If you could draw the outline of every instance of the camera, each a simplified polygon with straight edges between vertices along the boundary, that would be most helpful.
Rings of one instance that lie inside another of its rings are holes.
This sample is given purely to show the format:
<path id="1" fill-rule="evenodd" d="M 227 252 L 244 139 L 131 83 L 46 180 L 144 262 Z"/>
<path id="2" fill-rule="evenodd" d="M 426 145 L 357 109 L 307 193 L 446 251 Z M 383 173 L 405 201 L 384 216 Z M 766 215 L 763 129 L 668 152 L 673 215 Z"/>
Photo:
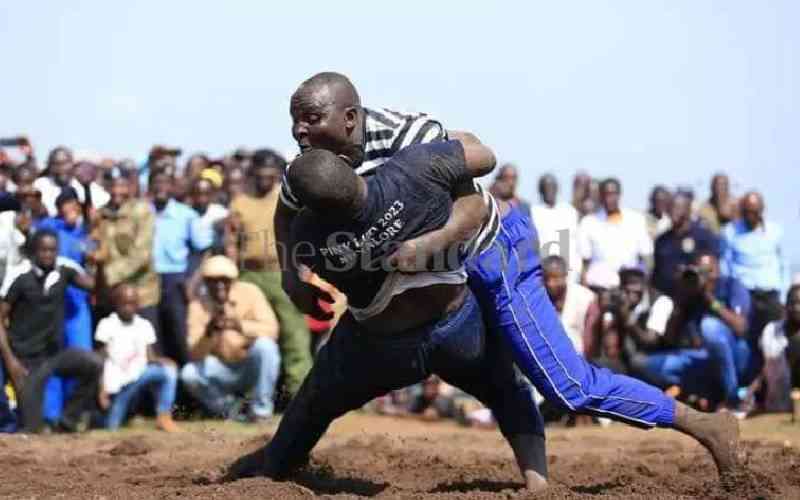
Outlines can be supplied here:
<path id="1" fill-rule="evenodd" d="M 686 266 L 681 273 L 681 279 L 688 288 L 696 290 L 702 288 L 705 284 L 707 279 L 707 275 L 701 268 L 691 265 L 693 266 Z"/>
<path id="2" fill-rule="evenodd" d="M 622 308 L 624 303 L 624 298 L 622 290 L 615 288 L 605 291 L 604 303 L 605 301 L 605 311 L 617 314 Z"/>

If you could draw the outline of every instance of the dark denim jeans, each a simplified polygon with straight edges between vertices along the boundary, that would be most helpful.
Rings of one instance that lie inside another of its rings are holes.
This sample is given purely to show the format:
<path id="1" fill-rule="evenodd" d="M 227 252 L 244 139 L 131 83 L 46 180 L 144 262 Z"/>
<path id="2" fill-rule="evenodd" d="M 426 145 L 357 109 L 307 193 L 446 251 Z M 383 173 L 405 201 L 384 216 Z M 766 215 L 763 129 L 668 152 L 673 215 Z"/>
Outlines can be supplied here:
<path id="1" fill-rule="evenodd" d="M 267 476 L 281 477 L 306 461 L 309 454 L 332 421 L 347 412 L 359 408 L 369 401 L 388 392 L 422 381 L 432 374 L 478 398 L 492 411 L 504 436 L 510 438 L 524 434 L 544 437 L 543 422 L 533 399 L 531 386 L 516 370 L 500 336 L 486 333 L 476 299 L 470 292 L 461 308 L 440 321 L 402 334 L 381 336 L 363 333 L 350 314 L 345 315 L 334 330 L 330 340 L 320 351 L 311 371 L 288 408 L 275 435 L 267 447 L 265 461 Z M 544 454 L 544 446 L 537 452 Z"/>

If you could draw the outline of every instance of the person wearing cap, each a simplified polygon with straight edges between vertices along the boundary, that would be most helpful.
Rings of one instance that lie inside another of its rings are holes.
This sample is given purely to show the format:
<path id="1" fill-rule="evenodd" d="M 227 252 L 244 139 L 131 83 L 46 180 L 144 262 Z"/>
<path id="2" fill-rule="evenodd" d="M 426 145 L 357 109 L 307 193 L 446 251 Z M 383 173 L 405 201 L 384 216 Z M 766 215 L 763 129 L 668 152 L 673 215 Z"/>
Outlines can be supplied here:
<path id="1" fill-rule="evenodd" d="M 271 417 L 273 413 L 273 397 L 280 367 L 280 355 L 277 343 L 279 327 L 275 314 L 259 288 L 251 283 L 240 281 L 237 266 L 230 258 L 220 255 L 207 258 L 202 267 L 202 274 L 208 294 L 189 303 L 187 326 L 191 361 L 182 368 L 179 377 L 190 393 L 201 402 L 212 415 L 223 418 L 235 418 L 237 405 L 236 395 L 250 393 L 249 420 L 256 421 Z"/>
<path id="2" fill-rule="evenodd" d="M 160 285 L 153 261 L 153 246 L 155 218 L 147 201 L 131 197 L 131 192 L 136 174 L 128 170 L 113 166 L 105 175 L 104 179 L 110 190 L 111 198 L 107 206 L 100 210 L 93 224 L 91 238 L 99 243 L 99 247 L 87 256 L 89 261 L 97 268 L 98 284 L 96 315 L 98 319 L 110 315 L 113 311 L 111 300 L 111 290 L 122 283 L 132 284 L 137 290 L 139 298 L 139 309 L 138 314 L 151 322 L 158 332 L 159 328 L 157 307 L 160 299 Z"/>

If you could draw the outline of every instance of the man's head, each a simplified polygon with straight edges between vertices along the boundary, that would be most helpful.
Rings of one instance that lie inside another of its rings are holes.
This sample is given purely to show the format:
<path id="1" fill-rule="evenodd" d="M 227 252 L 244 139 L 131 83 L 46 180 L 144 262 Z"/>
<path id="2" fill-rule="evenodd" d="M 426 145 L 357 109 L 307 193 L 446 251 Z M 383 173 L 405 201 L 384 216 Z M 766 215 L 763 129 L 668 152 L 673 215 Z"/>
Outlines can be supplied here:
<path id="1" fill-rule="evenodd" d="M 76 227 L 82 215 L 82 207 L 76 191 L 72 187 L 67 187 L 60 193 L 55 202 L 59 216 L 69 227 Z"/>
<path id="2" fill-rule="evenodd" d="M 607 178 L 600 183 L 600 199 L 603 207 L 607 213 L 611 214 L 619 212 L 620 208 L 621 185 L 618 179 L 614 178 Z"/>
<path id="3" fill-rule="evenodd" d="M 13 179 L 15 183 L 18 187 L 25 185 L 32 185 L 35 181 L 37 177 L 37 172 L 33 167 L 29 166 L 24 166 L 17 168 L 13 175 Z"/>
<path id="4" fill-rule="evenodd" d="M 287 172 L 287 177 L 293 193 L 303 204 L 318 215 L 336 218 L 345 218 L 355 214 L 364 200 L 365 192 L 362 186 L 363 181 L 344 160 L 332 152 L 320 149 L 312 149 L 299 156 L 292 164 Z"/>
<path id="5" fill-rule="evenodd" d="M 494 183 L 494 187 L 493 191 L 494 195 L 503 200 L 510 200 L 515 197 L 518 183 L 518 173 L 517 168 L 511 163 L 503 165 L 498 171 Z"/>
<path id="6" fill-rule="evenodd" d="M 166 204 L 172 195 L 173 176 L 166 170 L 156 170 L 151 172 L 149 180 L 149 187 L 150 193 L 154 202 L 161 205 Z"/>
<path id="7" fill-rule="evenodd" d="M 112 295 L 115 311 L 121 320 L 125 323 L 131 322 L 139 309 L 139 297 L 137 287 L 127 283 L 122 283 L 113 289 Z"/>
<path id="8" fill-rule="evenodd" d="M 205 170 L 209 165 L 209 158 L 204 154 L 198 153 L 192 155 L 187 161 L 184 172 L 186 177 L 191 180 L 198 178 L 204 169 Z"/>
<path id="9" fill-rule="evenodd" d="M 632 309 L 640 303 L 644 297 L 646 286 L 646 275 L 641 269 L 635 268 L 622 269 L 619 274 L 620 280 L 620 289 L 628 305 Z"/>
<path id="10" fill-rule="evenodd" d="M 558 191 L 558 183 L 554 175 L 550 174 L 546 174 L 540 177 L 538 187 L 540 196 L 543 203 L 551 207 L 556 204 Z"/>
<path id="11" fill-rule="evenodd" d="M 682 269 L 679 284 L 680 293 L 685 296 L 690 296 L 700 294 L 704 292 L 713 292 L 720 277 L 720 270 L 718 257 L 713 252 L 701 252 L 694 256 L 691 266 L 687 266 Z"/>
<path id="12" fill-rule="evenodd" d="M 221 255 L 217 255 L 209 258 L 204 262 L 201 270 L 208 292 L 210 298 L 218 304 L 224 304 L 228 301 L 230 290 L 232 285 L 238 278 L 238 270 L 236 265 L 232 260 L 225 256 Z"/>
<path id="13" fill-rule="evenodd" d="M 672 200 L 672 197 L 668 189 L 662 185 L 658 185 L 653 188 L 650 198 L 650 212 L 655 216 L 659 218 L 666 214 L 669 214 L 670 210 L 670 204 Z"/>
<path id="14" fill-rule="evenodd" d="M 72 179 L 74 171 L 74 164 L 72 151 L 64 146 L 59 146 L 52 150 L 49 155 L 47 163 L 47 169 L 55 183 L 60 186 L 67 186 Z"/>
<path id="15" fill-rule="evenodd" d="M 245 191 L 245 175 L 244 170 L 240 167 L 232 167 L 227 171 L 224 182 L 224 188 L 226 195 L 227 193 L 228 200 L 232 200 L 237 196 Z"/>
<path id="16" fill-rule="evenodd" d="M 132 176 L 130 172 L 125 169 L 118 166 L 114 166 L 104 174 L 104 180 L 110 195 L 109 207 L 113 209 L 118 209 L 126 202 L 130 199 L 131 195 Z"/>
<path id="17" fill-rule="evenodd" d="M 692 199 L 683 193 L 677 193 L 672 200 L 672 205 L 669 213 L 673 228 L 682 228 L 691 220 L 692 210 Z"/>
<path id="18" fill-rule="evenodd" d="M 730 190 L 729 185 L 729 177 L 723 173 L 718 173 L 712 177 L 710 189 L 712 198 L 718 200 L 724 200 L 728 198 Z"/>
<path id="19" fill-rule="evenodd" d="M 789 290 L 787 294 L 786 305 L 786 317 L 788 320 L 796 325 L 800 324 L 800 285 L 793 285 Z"/>
<path id="20" fill-rule="evenodd" d="M 35 233 L 31 242 L 34 264 L 41 269 L 47 271 L 52 270 L 55 266 L 56 259 L 58 254 L 58 237 L 56 233 L 50 230 L 40 230 Z"/>
<path id="21" fill-rule="evenodd" d="M 192 182 L 191 191 L 191 203 L 193 208 L 202 214 L 205 213 L 212 200 L 216 194 L 216 190 L 210 180 L 202 178 L 197 178 Z"/>
<path id="22" fill-rule="evenodd" d="M 286 161 L 281 155 L 274 151 L 269 149 L 260 149 L 255 151 L 252 157 L 252 164 L 250 168 L 250 175 L 253 181 L 256 196 L 261 197 L 266 196 L 279 184 L 286 169 Z"/>
<path id="23" fill-rule="evenodd" d="M 544 275 L 544 280 L 546 289 L 551 301 L 558 302 L 565 297 L 568 285 L 567 280 L 568 271 L 566 261 L 560 256 L 556 255 L 552 255 L 545 258 L 542 262 L 542 267 Z"/>
<path id="24" fill-rule="evenodd" d="M 763 222 L 764 203 L 761 195 L 756 192 L 749 192 L 742 197 L 740 204 L 740 213 L 747 226 L 752 230 L 760 226 Z"/>
<path id="25" fill-rule="evenodd" d="M 291 97 L 290 110 L 293 122 L 292 134 L 302 151 L 311 148 L 323 149 L 346 156 L 354 167 L 363 161 L 362 137 L 363 115 L 359 96 L 354 86 L 346 76 L 333 72 L 323 72 L 315 75 L 302 83 Z"/>

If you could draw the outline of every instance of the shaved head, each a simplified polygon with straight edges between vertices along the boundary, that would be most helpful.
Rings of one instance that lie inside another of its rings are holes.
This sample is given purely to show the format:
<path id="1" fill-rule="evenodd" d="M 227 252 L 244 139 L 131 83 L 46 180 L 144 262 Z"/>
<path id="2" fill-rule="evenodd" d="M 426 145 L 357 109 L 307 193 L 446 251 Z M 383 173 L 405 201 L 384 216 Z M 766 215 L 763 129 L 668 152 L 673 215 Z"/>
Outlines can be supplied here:
<path id="1" fill-rule="evenodd" d="M 345 75 L 334 72 L 321 72 L 302 82 L 292 97 L 293 102 L 296 98 L 301 98 L 307 95 L 322 91 L 330 95 L 341 104 L 356 106 L 360 106 L 360 98 L 356 89 L 352 83 Z"/>
<path id="2" fill-rule="evenodd" d="M 331 152 L 319 149 L 313 149 L 301 155 L 293 161 L 286 174 L 287 180 L 292 187 L 292 191 L 305 206 L 317 214 L 329 218 L 345 218 L 353 215 L 360 207 L 365 198 L 365 192 L 362 187 L 363 180 L 358 177 L 350 166 L 341 158 Z"/>
<path id="3" fill-rule="evenodd" d="M 324 149 L 345 157 L 354 168 L 363 162 L 363 139 L 364 113 L 357 90 L 349 79 L 340 73 L 324 72 L 315 75 L 301 83 L 290 99 L 290 111 L 293 120 L 292 133 L 301 151 L 312 149 Z"/>
<path id="4" fill-rule="evenodd" d="M 742 217 L 748 226 L 752 229 L 759 227 L 763 221 L 764 204 L 762 196 L 757 192 L 752 191 L 745 194 L 740 201 L 740 211 Z"/>

